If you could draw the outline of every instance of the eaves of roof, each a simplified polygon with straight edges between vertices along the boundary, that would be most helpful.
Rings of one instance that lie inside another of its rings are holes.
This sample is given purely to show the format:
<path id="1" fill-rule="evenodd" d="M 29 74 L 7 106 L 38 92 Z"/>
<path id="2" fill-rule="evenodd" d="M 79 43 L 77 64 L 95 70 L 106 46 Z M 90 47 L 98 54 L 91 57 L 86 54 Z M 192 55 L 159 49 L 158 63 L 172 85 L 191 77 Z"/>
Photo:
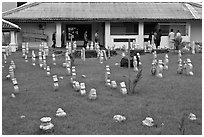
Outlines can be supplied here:
<path id="1" fill-rule="evenodd" d="M 19 31 L 21 28 L 17 25 L 3 19 L 2 20 L 2 31 L 9 31 L 14 30 Z"/>
<path id="2" fill-rule="evenodd" d="M 30 2 L 32 3 L 27 3 L 20 6 L 4 12 L 2 12 L 2 17 L 12 14 L 16 14 L 15 13 L 26 9 L 27 8 L 32 8 L 30 7 L 35 6 L 41 3 L 39 2 Z"/>

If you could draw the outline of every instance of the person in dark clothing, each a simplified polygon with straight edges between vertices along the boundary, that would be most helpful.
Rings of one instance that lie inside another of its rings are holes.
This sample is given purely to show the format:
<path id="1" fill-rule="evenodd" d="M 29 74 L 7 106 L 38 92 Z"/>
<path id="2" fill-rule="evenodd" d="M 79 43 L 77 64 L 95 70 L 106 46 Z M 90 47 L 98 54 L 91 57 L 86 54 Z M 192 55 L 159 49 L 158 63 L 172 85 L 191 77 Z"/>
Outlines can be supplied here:
<path id="1" fill-rule="evenodd" d="M 56 33 L 55 31 L 52 35 L 52 39 L 53 43 L 52 47 L 55 48 L 56 46 Z"/>
<path id="2" fill-rule="evenodd" d="M 84 36 L 84 43 L 83 47 L 86 48 L 88 41 L 87 31 L 85 31 Z"/>
<path id="3" fill-rule="evenodd" d="M 66 39 L 64 30 L 63 29 L 61 36 L 61 47 L 66 47 L 65 42 Z"/>
<path id="4" fill-rule="evenodd" d="M 98 29 L 95 34 L 95 43 L 99 43 L 98 44 L 101 50 L 102 49 L 103 49 L 102 45 L 100 45 L 100 41 L 98 31 Z"/>
<path id="5" fill-rule="evenodd" d="M 96 31 L 95 36 L 95 43 L 99 43 L 99 36 L 98 31 Z"/>
<path id="6" fill-rule="evenodd" d="M 154 36 L 153 30 L 151 33 L 150 31 L 149 38 L 150 44 L 154 44 L 152 43 L 153 41 L 152 40 L 153 34 Z"/>
<path id="7" fill-rule="evenodd" d="M 155 30 L 153 36 L 153 41 L 156 46 L 156 41 L 157 33 Z"/>
<path id="8" fill-rule="evenodd" d="M 156 49 L 157 47 L 157 50 L 160 45 L 162 33 L 160 28 L 158 32 L 157 33 L 156 37 L 156 41 L 155 45 L 156 43 Z"/>
<path id="9" fill-rule="evenodd" d="M 178 29 L 177 32 L 175 35 L 175 44 L 176 50 L 180 50 L 181 48 L 182 37 L 180 32 L 179 31 Z"/>

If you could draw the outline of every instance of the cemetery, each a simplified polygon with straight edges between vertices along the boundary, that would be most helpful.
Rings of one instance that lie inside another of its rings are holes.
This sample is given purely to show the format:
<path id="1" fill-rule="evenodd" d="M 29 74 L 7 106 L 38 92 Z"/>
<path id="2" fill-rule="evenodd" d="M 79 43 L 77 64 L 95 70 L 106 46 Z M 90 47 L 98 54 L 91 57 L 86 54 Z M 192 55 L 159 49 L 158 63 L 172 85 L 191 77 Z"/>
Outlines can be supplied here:
<path id="1" fill-rule="evenodd" d="M 75 58 L 73 62 L 70 57 L 71 53 L 69 46 L 65 49 L 46 49 L 46 44 L 42 43 L 38 49 L 29 49 L 29 43 L 24 43 L 21 50 L 12 53 L 8 48 L 2 56 L 2 134 L 29 134 L 36 135 L 41 134 L 64 135 L 62 134 L 71 135 L 79 134 L 88 135 L 108 135 L 138 134 L 142 135 L 149 134 L 175 135 L 188 134 L 202 134 L 202 60 L 202 54 L 200 50 L 192 54 L 192 51 L 180 52 L 170 52 L 157 54 L 156 50 L 150 53 L 140 54 L 136 53 L 133 59 L 132 67 L 120 67 L 121 59 L 125 57 L 129 58 L 128 50 L 111 50 L 118 54 L 109 55 L 94 48 L 98 53 L 97 57 L 86 58 L 85 49 L 81 49 L 81 56 Z M 191 63 L 190 67 L 187 63 Z"/>
<path id="2" fill-rule="evenodd" d="M 193 2 L 28 2 L 20 6 L 1 13 L 2 14 L 2 111 L 2 135 L 8 135 L 202 135 L 202 4 Z M 172 40 L 169 34 L 175 32 Z"/>

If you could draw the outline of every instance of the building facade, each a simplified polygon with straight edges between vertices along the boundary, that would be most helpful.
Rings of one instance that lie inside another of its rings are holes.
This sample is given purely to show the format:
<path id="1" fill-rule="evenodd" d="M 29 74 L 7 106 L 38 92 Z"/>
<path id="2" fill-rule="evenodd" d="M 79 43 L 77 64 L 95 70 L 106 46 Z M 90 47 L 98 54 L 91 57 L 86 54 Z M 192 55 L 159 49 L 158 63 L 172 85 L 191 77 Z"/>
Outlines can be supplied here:
<path id="1" fill-rule="evenodd" d="M 48 42 L 48 46 L 52 46 L 52 34 L 56 31 L 56 46 L 61 48 L 61 34 L 64 29 L 66 36 L 66 41 L 71 41 L 71 34 L 72 30 L 76 30 L 74 37 L 78 46 L 82 46 L 84 33 L 86 30 L 88 33 L 88 39 L 90 42 L 94 40 L 95 31 L 99 33 L 100 44 L 106 48 L 115 46 L 120 47 L 126 45 L 129 38 L 131 41 L 135 40 L 139 48 L 143 48 L 145 44 L 149 39 L 150 32 L 160 29 L 162 30 L 161 47 L 168 47 L 168 34 L 172 28 L 175 33 L 178 29 L 181 33 L 184 41 L 189 42 L 198 41 L 202 42 L 202 5 L 194 3 L 160 2 L 154 3 L 156 2 L 69 2 L 63 3 L 59 2 L 55 3 L 51 2 L 35 2 L 33 3 L 29 3 L 9 11 L 3 13 L 2 17 L 16 24 L 21 27 L 21 32 L 18 37 L 18 43 L 29 42 L 31 46 L 38 47 L 40 42 L 44 41 Z"/>

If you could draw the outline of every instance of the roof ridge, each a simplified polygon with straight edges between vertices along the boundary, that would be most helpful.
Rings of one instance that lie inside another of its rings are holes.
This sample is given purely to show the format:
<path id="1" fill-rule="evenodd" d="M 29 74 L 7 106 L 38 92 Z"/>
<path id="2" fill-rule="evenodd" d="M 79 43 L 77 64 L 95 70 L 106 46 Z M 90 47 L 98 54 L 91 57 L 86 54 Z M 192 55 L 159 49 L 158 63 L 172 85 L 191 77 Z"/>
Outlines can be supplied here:
<path id="1" fill-rule="evenodd" d="M 32 3 L 27 3 L 20 6 L 4 12 L 2 12 L 2 17 L 6 16 L 15 12 L 17 12 L 24 9 L 37 5 L 40 3 L 43 3 L 41 2 L 30 2 Z"/>

